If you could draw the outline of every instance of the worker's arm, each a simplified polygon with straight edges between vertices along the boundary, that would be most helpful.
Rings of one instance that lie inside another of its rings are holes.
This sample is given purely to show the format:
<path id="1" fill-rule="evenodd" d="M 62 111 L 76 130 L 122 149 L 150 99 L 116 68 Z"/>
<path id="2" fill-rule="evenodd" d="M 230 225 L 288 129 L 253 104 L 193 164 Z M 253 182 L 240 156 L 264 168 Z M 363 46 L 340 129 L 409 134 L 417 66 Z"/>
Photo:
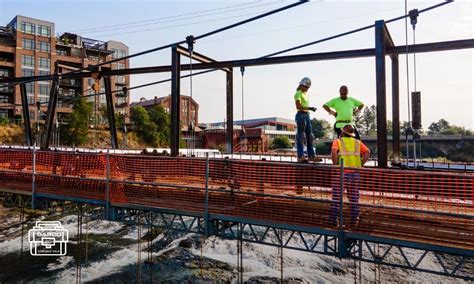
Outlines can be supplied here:
<path id="1" fill-rule="evenodd" d="M 297 110 L 300 111 L 305 111 L 310 110 L 314 112 L 315 110 L 316 112 L 316 108 L 314 107 L 304 107 L 302 106 L 300 101 L 298 100 L 295 101 L 295 102 Z"/>
<path id="2" fill-rule="evenodd" d="M 358 113 L 363 109 L 365 105 L 363 104 L 362 104 L 356 108 L 353 113 L 354 115 Z"/>
<path id="3" fill-rule="evenodd" d="M 362 162 L 361 160 L 362 165 L 363 167 L 368 160 L 369 160 L 370 156 L 370 151 L 368 148 L 366 152 L 365 150 L 362 154 Z"/>
<path id="4" fill-rule="evenodd" d="M 337 114 L 336 112 L 331 109 L 331 108 L 326 105 L 323 105 L 323 108 L 331 115 L 336 116 Z"/>
<path id="5" fill-rule="evenodd" d="M 331 158 L 334 165 L 337 165 L 339 161 L 339 159 L 337 151 L 332 151 L 331 154 Z"/>
<path id="6" fill-rule="evenodd" d="M 331 147 L 331 158 L 334 165 L 337 165 L 339 162 L 339 158 L 338 153 L 339 149 L 338 142 L 335 140 L 334 140 Z"/>

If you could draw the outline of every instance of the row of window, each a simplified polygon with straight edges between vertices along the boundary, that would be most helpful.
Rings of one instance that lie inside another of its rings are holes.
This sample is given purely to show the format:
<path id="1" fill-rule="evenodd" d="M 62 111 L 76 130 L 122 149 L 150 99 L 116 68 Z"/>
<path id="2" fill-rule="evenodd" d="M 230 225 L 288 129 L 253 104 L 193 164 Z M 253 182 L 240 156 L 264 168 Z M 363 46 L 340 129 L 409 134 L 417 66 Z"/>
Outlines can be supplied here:
<path id="1" fill-rule="evenodd" d="M 22 48 L 24 49 L 31 50 L 35 50 L 36 48 L 40 51 L 49 53 L 51 50 L 51 46 L 50 42 L 38 41 L 38 45 L 36 46 L 35 40 L 26 38 L 23 38 L 22 41 Z"/>
<path id="2" fill-rule="evenodd" d="M 112 56 L 113 59 L 121 58 L 127 56 L 127 52 L 124 50 L 116 49 L 112 48 L 111 50 L 113 51 Z"/>
<path id="3" fill-rule="evenodd" d="M 22 66 L 31 67 L 35 67 L 35 57 L 33 56 L 26 55 L 22 55 Z M 38 60 L 38 67 L 44 69 L 50 69 L 50 59 L 48 58 L 39 57 Z"/>
<path id="4" fill-rule="evenodd" d="M 9 70 L 5 69 L 0 69 L 0 77 L 10 77 L 11 73 Z"/>
<path id="5" fill-rule="evenodd" d="M 51 35 L 51 27 L 41 25 L 37 25 L 32 23 L 26 22 L 22 22 L 21 29 L 22 32 L 32 34 L 36 34 L 42 36 L 50 37 Z"/>

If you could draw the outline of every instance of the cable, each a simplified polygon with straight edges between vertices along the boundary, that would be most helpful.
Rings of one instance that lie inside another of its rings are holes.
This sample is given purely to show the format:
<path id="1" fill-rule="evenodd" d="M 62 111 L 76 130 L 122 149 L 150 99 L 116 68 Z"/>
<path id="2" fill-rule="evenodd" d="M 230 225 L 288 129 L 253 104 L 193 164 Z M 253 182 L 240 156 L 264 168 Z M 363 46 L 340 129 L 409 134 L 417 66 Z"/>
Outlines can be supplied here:
<path id="1" fill-rule="evenodd" d="M 289 9 L 308 2 L 308 0 L 299 0 L 301 1 L 264 13 L 256 16 L 218 29 L 201 35 L 195 38 L 195 40 L 201 39 L 220 32 L 230 29 L 267 16 Z M 97 67 L 124 60 L 154 52 L 175 46 L 187 42 L 184 40 L 174 43 L 165 45 L 147 50 L 119 58 L 114 59 L 99 64 L 81 68 L 74 71 L 63 74 L 64 75 L 80 73 L 81 71 L 90 70 Z M 54 76 L 34 76 L 30 77 L 27 77 L 20 81 L 14 80 L 19 78 L 3 80 L 3 81 L 8 83 L 12 82 L 21 83 L 25 83 L 33 81 L 44 80 L 50 80 L 54 78 Z"/>
<path id="2" fill-rule="evenodd" d="M 184 19 L 177 19 L 173 20 L 157 21 L 152 23 L 144 24 L 139 24 L 126 27 L 117 29 L 118 28 L 99 29 L 86 33 L 87 34 L 104 32 L 105 31 L 116 31 L 122 29 L 139 28 L 139 27 L 155 25 L 157 24 L 178 21 L 183 20 L 187 20 L 196 18 L 200 18 L 215 15 L 220 15 L 226 13 L 247 9 L 270 5 L 276 3 L 274 2 L 262 4 L 256 6 L 238 9 L 222 12 L 211 13 L 206 15 L 199 15 L 191 17 L 188 17 Z M 195 23 L 186 23 L 182 24 L 177 24 L 173 26 L 168 26 L 164 27 L 145 30 L 141 30 L 131 31 L 132 32 L 137 32 L 155 30 L 169 28 L 178 27 L 188 25 L 197 24 Z M 259 12 L 254 12 L 254 13 L 231 16 L 223 18 L 205 20 L 197 23 L 201 23 L 208 22 L 216 20 L 227 19 L 253 14 L 257 14 Z M 105 35 L 99 35 L 95 37 L 107 36 Z M 125 33 L 131 33 L 130 32 L 123 32 Z"/>
<path id="3" fill-rule="evenodd" d="M 242 132 L 240 142 L 240 149 L 241 157 L 242 159 L 243 147 L 243 143 L 245 139 L 245 134 L 246 136 L 244 125 L 244 79 L 245 67 L 243 66 L 240 67 L 241 75 L 241 97 L 242 101 L 241 110 L 242 108 L 241 115 L 241 128 Z"/>
<path id="4" fill-rule="evenodd" d="M 189 57 L 189 62 L 190 68 L 189 72 L 190 84 L 190 98 L 187 104 L 187 110 L 188 132 L 188 140 L 190 143 L 186 146 L 188 146 L 188 152 L 190 148 L 191 148 L 190 154 L 189 152 L 188 153 L 188 155 L 194 156 L 194 150 L 195 146 L 194 144 L 195 140 L 194 129 L 194 118 L 191 117 L 191 103 L 193 99 L 193 80 L 192 82 L 193 76 L 192 66 L 193 50 L 194 42 L 195 42 L 194 38 L 191 34 L 190 36 L 186 37 L 187 45 L 188 43 Z M 191 140 L 189 140 L 190 137 Z"/>
<path id="5" fill-rule="evenodd" d="M 105 26 L 90 28 L 86 29 L 74 30 L 71 32 L 77 32 L 92 31 L 101 29 L 112 28 L 143 23 L 158 21 L 162 22 L 164 20 L 176 18 L 185 17 L 190 15 L 194 15 L 212 11 L 217 11 L 235 7 L 243 6 L 248 5 L 255 3 L 259 3 L 258 2 L 254 2 L 252 3 L 246 3 L 228 6 L 219 8 L 206 10 L 195 12 L 182 14 L 171 16 L 160 18 L 151 19 L 147 20 L 131 22 L 123 24 L 120 24 Z M 224 13 L 226 12 L 222 12 L 220 13 Z"/>

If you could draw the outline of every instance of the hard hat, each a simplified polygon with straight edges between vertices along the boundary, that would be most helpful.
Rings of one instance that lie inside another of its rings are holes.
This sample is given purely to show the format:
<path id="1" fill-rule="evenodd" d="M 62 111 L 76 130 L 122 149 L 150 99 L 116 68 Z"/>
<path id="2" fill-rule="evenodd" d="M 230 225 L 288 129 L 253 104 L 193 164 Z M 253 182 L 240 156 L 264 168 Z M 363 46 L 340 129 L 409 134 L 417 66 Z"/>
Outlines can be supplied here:
<path id="1" fill-rule="evenodd" d="M 353 126 L 349 124 L 350 125 L 346 125 L 341 129 L 342 133 L 343 133 L 351 137 L 355 137 L 355 131 Z"/>
<path id="2" fill-rule="evenodd" d="M 311 85 L 311 80 L 307 77 L 303 77 L 305 78 L 302 78 L 299 84 L 303 86 L 310 87 Z"/>

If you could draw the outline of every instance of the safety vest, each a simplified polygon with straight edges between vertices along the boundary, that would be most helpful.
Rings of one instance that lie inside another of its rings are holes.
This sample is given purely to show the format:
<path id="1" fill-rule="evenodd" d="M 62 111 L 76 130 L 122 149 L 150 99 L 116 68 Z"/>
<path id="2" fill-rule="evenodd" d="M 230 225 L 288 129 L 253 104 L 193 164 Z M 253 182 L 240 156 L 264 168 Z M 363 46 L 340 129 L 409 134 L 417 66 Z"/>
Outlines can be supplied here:
<path id="1" fill-rule="evenodd" d="M 360 146 L 361 141 L 353 138 L 347 137 L 343 137 L 337 140 L 339 145 L 339 152 L 338 154 L 340 162 L 342 157 L 345 168 L 346 167 L 361 167 Z"/>

